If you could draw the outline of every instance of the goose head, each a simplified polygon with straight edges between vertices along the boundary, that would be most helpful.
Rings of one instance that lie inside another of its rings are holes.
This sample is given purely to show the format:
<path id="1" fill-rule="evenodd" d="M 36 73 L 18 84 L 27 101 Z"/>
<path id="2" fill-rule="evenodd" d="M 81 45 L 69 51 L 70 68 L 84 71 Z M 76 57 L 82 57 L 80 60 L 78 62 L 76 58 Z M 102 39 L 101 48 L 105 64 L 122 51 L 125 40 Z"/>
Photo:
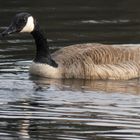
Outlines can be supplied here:
<path id="1" fill-rule="evenodd" d="M 16 14 L 14 18 L 13 18 L 11 23 L 9 27 L 4 31 L 0 34 L 3 36 L 4 36 L 14 33 L 20 33 L 25 32 L 29 33 L 33 32 L 33 31 L 35 28 L 35 20 L 31 14 L 27 13 L 18 13 L 20 14 Z"/>

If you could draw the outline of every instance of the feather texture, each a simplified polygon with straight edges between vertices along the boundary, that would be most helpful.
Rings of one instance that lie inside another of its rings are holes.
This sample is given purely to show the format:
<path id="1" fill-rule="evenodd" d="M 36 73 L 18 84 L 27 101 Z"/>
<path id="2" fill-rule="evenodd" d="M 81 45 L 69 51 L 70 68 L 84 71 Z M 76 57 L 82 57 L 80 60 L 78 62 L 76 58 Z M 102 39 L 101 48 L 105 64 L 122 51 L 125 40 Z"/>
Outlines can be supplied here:
<path id="1" fill-rule="evenodd" d="M 139 53 L 140 55 L 140 48 L 138 47 L 122 47 L 117 46 L 115 47 L 111 45 L 107 45 L 99 44 L 87 43 L 89 44 L 81 44 L 73 45 L 66 47 L 63 48 L 57 51 L 52 54 L 52 58 L 57 62 L 59 66 L 58 71 L 60 71 L 61 75 L 59 78 L 70 78 L 91 79 L 112 79 L 116 80 L 117 79 L 121 79 L 125 80 L 126 79 L 130 79 L 139 77 L 139 71 L 140 67 L 139 62 L 140 58 Z"/>

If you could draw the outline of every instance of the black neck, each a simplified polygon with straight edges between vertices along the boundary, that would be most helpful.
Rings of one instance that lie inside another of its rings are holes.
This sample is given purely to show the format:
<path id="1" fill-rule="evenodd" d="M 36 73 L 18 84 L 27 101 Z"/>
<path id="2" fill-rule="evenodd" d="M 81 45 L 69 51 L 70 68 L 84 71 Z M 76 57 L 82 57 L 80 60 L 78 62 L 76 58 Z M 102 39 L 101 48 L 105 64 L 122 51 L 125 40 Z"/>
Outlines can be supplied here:
<path id="1" fill-rule="evenodd" d="M 54 67 L 57 67 L 58 66 L 56 62 L 55 61 L 51 59 L 51 55 L 49 49 L 49 47 L 47 41 L 44 36 L 39 27 L 39 26 L 32 32 L 31 33 L 32 35 L 35 40 L 36 46 L 36 55 L 34 61 L 34 62 L 39 63 L 43 63 L 48 64 Z"/>

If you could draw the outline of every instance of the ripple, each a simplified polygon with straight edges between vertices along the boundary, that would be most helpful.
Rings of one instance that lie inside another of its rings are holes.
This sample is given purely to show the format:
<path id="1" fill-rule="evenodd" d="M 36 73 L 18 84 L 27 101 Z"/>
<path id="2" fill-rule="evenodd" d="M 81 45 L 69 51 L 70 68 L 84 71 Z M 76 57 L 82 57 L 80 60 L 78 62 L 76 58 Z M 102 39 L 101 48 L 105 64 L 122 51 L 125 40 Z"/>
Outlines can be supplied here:
<path id="1" fill-rule="evenodd" d="M 50 79 L 34 77 L 29 77 L 28 73 L 24 70 L 28 70 L 28 66 L 32 61 L 18 60 L 15 62 L 8 61 L 6 62 L 1 62 L 2 70 L 3 72 L 0 77 L 0 119 L 1 117 L 0 125 L 1 123 L 0 132 L 2 133 L 3 139 L 9 139 L 12 137 L 20 137 L 20 139 L 29 139 L 37 136 L 41 139 L 48 137 L 53 138 L 49 135 L 55 133 L 55 138 L 60 139 L 78 139 L 80 140 L 93 138 L 94 133 L 94 138 L 115 139 L 138 139 L 140 134 L 139 133 L 140 126 L 139 119 L 140 109 L 139 111 L 140 99 L 139 91 L 140 87 L 139 80 L 136 79 L 128 81 L 103 81 L 68 80 Z M 6 126 L 10 124 L 11 128 Z M 18 134 L 14 135 L 12 134 L 13 132 Z M 3 69 L 7 64 L 7 68 Z"/>
<path id="2" fill-rule="evenodd" d="M 82 23 L 95 24 L 103 24 L 107 23 L 110 24 L 115 23 L 113 24 L 124 23 L 129 23 L 131 21 L 129 20 L 84 20 L 80 22 Z"/>

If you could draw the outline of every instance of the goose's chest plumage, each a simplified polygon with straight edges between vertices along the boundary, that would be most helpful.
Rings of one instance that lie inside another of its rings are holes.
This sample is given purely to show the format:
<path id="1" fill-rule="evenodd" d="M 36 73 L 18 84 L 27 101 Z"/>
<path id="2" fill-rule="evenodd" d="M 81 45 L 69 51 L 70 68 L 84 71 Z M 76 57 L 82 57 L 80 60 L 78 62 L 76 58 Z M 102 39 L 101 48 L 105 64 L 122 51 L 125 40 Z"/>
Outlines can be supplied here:
<path id="1" fill-rule="evenodd" d="M 43 77 L 54 78 L 62 78 L 62 71 L 60 67 L 54 67 L 47 64 L 44 64 L 32 62 L 32 63 L 29 70 L 30 71 L 30 75 L 31 74 Z"/>

